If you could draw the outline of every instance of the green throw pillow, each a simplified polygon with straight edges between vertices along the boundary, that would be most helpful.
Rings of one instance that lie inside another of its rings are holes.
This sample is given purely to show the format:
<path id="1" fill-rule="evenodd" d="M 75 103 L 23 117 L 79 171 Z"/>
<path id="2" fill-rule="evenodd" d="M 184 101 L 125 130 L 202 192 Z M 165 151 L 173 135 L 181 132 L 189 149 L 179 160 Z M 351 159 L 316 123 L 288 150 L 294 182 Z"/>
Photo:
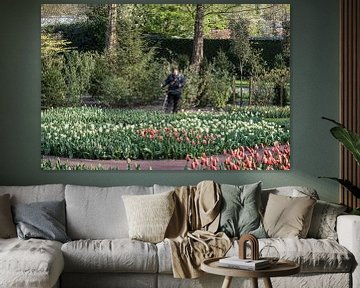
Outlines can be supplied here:
<path id="1" fill-rule="evenodd" d="M 266 238 L 266 234 L 262 224 L 260 213 L 261 182 L 240 186 L 222 184 L 221 187 L 222 196 L 223 198 L 220 219 L 219 231 L 225 232 L 230 237 L 239 237 L 244 234 L 252 234 L 258 238 Z"/>

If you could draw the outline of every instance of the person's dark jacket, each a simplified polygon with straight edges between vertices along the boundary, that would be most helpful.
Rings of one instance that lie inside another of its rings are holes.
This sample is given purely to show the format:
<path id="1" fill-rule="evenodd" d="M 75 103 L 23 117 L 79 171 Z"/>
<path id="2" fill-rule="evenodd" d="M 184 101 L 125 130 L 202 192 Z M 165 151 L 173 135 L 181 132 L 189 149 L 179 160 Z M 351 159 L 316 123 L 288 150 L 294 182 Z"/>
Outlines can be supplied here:
<path id="1" fill-rule="evenodd" d="M 170 74 L 165 81 L 164 80 L 163 86 L 168 86 L 168 92 L 174 94 L 181 94 L 182 91 L 184 86 L 185 86 L 186 80 L 184 76 L 180 74 L 176 75 L 172 74 Z"/>

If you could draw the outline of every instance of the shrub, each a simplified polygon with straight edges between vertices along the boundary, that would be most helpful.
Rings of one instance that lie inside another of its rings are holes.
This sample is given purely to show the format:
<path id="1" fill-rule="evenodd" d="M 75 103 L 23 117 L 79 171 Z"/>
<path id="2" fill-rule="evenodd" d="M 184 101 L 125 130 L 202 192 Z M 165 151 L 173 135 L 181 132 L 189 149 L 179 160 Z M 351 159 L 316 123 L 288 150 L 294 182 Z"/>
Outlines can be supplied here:
<path id="1" fill-rule="evenodd" d="M 93 56 L 90 52 L 80 53 L 76 51 L 72 51 L 64 54 L 64 58 L 65 62 L 64 71 L 65 80 L 68 88 L 67 93 L 66 105 L 77 106 L 81 105 L 81 98 L 88 90 L 90 86 L 90 79 L 95 67 L 95 61 Z"/>
<path id="2" fill-rule="evenodd" d="M 95 60 L 93 54 L 89 52 L 84 53 L 80 53 L 76 51 L 70 51 L 63 54 L 55 54 L 51 56 L 42 58 L 42 85 L 41 89 L 42 95 L 42 105 L 46 107 L 73 106 L 77 106 L 81 104 L 81 98 L 87 91 L 89 89 L 90 79 L 95 67 Z"/>
<path id="3" fill-rule="evenodd" d="M 61 106 L 64 102 L 66 98 L 67 88 L 65 78 L 63 72 L 64 68 L 64 64 L 63 57 L 54 55 L 54 57 L 43 57 L 41 63 L 41 101 L 42 107 L 49 107 L 53 106 L 56 107 Z"/>
<path id="4" fill-rule="evenodd" d="M 226 71 L 222 71 L 218 69 L 211 63 L 209 66 L 210 73 L 209 71 L 207 86 L 206 87 L 206 94 L 205 94 L 209 104 L 213 107 L 218 109 L 225 107 L 228 101 L 231 94 L 231 78 L 230 74 Z"/>
<path id="5" fill-rule="evenodd" d="M 100 98 L 104 104 L 113 107 L 124 107 L 128 105 L 132 102 L 132 92 L 130 87 L 128 81 L 120 76 L 112 75 L 114 76 L 109 76 L 104 79 L 103 78 L 102 87 L 103 96 Z"/>
<path id="6" fill-rule="evenodd" d="M 199 102 L 199 89 L 201 82 L 201 78 L 199 74 L 193 70 L 191 66 L 188 66 L 184 71 L 184 75 L 186 79 L 186 84 L 182 93 L 181 106 L 182 109 L 187 109 L 192 108 L 198 106 Z"/>

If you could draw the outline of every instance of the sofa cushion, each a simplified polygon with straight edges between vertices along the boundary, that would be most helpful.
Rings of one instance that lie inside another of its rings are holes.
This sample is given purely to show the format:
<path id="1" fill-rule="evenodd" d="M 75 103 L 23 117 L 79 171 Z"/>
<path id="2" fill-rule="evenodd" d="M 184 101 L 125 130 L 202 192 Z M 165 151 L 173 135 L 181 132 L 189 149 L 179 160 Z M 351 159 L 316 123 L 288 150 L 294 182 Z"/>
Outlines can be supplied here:
<path id="1" fill-rule="evenodd" d="M 30 288 L 34 287 L 39 288 L 46 287 L 46 288 L 54 286 L 63 270 L 64 264 L 63 256 L 61 252 L 61 243 L 54 241 L 36 239 L 24 240 L 16 238 L 10 239 L 0 239 L 0 287 L 4 287 L 21 288 L 25 287 Z"/>
<path id="2" fill-rule="evenodd" d="M 340 205 L 319 200 L 315 204 L 310 227 L 307 237 L 312 238 L 320 239 L 324 239 L 329 238 L 327 239 L 337 240 L 336 223 L 337 217 L 345 212 L 347 208 L 345 205 Z"/>
<path id="3" fill-rule="evenodd" d="M 61 242 L 65 242 L 70 240 L 66 234 L 65 221 L 65 200 L 60 201 L 53 201 L 37 202 L 26 204 L 21 203 L 13 205 L 14 220 L 16 224 L 17 232 L 19 238 L 26 239 L 35 238 L 51 240 L 55 240 Z"/>
<path id="4" fill-rule="evenodd" d="M 11 204 L 24 203 L 28 203 L 44 201 L 60 201 L 64 200 L 65 185 L 61 184 L 49 184 L 45 185 L 23 186 L 0 186 L 0 195 L 6 194 L 10 194 Z"/>
<path id="5" fill-rule="evenodd" d="M 302 273 L 349 273 L 355 264 L 353 256 L 347 249 L 334 240 L 324 239 L 273 238 L 265 238 L 263 239 L 259 239 L 259 247 L 260 251 L 265 245 L 275 247 L 279 254 L 281 259 L 285 259 L 294 261 L 300 265 Z M 171 255 L 171 249 L 168 241 L 164 241 L 157 244 L 159 267 L 159 273 L 164 274 L 172 274 Z M 238 255 L 239 248 L 237 240 L 235 241 L 226 256 L 233 256 Z M 250 258 L 250 249 L 246 252 Z"/>
<path id="6" fill-rule="evenodd" d="M 308 196 L 306 197 L 294 197 L 282 196 L 274 194 L 270 194 L 269 199 L 267 204 L 263 221 L 264 227 L 269 237 L 280 237 L 284 238 L 293 237 L 298 237 L 305 238 L 309 229 L 313 210 L 316 200 Z"/>
<path id="7" fill-rule="evenodd" d="M 16 237 L 16 231 L 12 216 L 11 209 L 10 198 L 8 194 L 5 194 L 0 196 L 0 238 L 9 238 Z"/>
<path id="8" fill-rule="evenodd" d="M 65 272 L 120 272 L 143 273 L 156 273 L 158 267 L 156 246 L 150 243 L 127 239 L 107 239 L 103 240 L 81 240 L 68 242 L 63 245 L 61 249 L 63 253 L 65 262 Z"/>
<path id="9" fill-rule="evenodd" d="M 293 197 L 303 197 L 310 196 L 310 197 L 315 199 L 319 199 L 319 197 L 315 189 L 309 187 L 299 186 L 282 186 L 284 187 L 279 187 L 263 189 L 261 195 L 261 199 L 262 211 L 264 214 L 267 203 L 270 194 Z"/>
<path id="10" fill-rule="evenodd" d="M 129 238 L 154 243 L 164 240 L 164 236 L 168 225 L 173 214 L 175 205 L 175 201 L 173 195 L 173 191 L 152 195 L 124 195 L 123 199 L 127 217 L 129 228 Z"/>
<path id="11" fill-rule="evenodd" d="M 67 224 L 67 230 L 68 236 L 72 239 L 105 239 L 128 238 L 128 227 L 125 209 L 122 199 L 122 195 L 140 195 L 153 193 L 153 187 L 133 186 L 124 186 L 100 188 L 100 187 L 85 186 L 67 185 L 65 189 Z"/>
<path id="12" fill-rule="evenodd" d="M 250 233 L 259 238 L 265 238 L 266 234 L 262 224 L 260 212 L 261 181 L 257 183 L 240 186 L 224 184 L 221 184 L 222 200 L 222 206 L 220 220 L 219 231 L 225 232 L 228 237 L 239 237 L 244 234 Z"/>
<path id="13" fill-rule="evenodd" d="M 309 239 L 291 238 L 268 238 L 264 239 L 259 239 L 259 251 L 265 246 L 272 246 L 276 248 L 281 259 L 285 259 L 293 261 L 300 265 L 302 273 L 331 273 L 350 272 L 355 263 L 353 255 L 343 246 L 334 240 L 326 239 L 315 239 L 307 238 Z M 238 244 L 236 241 L 233 246 L 228 252 L 227 256 L 233 256 L 237 254 L 238 248 Z M 272 257 L 277 255 L 268 255 Z M 271 252 L 271 249 L 266 250 Z"/>
<path id="14" fill-rule="evenodd" d="M 142 274 L 138 273 L 96 273 L 63 273 L 61 276 L 61 286 L 59 287 L 66 288 L 158 288 L 158 275 L 146 273 Z"/>

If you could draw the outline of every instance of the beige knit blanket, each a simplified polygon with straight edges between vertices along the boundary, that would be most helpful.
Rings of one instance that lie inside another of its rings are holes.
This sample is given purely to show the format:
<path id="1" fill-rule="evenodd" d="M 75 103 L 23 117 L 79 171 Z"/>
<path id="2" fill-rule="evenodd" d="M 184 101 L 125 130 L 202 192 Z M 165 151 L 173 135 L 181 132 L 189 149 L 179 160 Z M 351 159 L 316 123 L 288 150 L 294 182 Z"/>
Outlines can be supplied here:
<path id="1" fill-rule="evenodd" d="M 170 245 L 172 253 L 172 264 L 173 274 L 175 278 L 199 278 L 202 274 L 200 267 L 202 261 L 209 258 L 224 256 L 231 246 L 231 240 L 222 232 L 215 233 L 218 229 L 221 205 L 221 191 L 219 185 L 212 181 L 202 181 L 196 187 L 186 186 L 179 187 L 175 189 L 175 211 L 166 231 L 165 236 Z"/>

